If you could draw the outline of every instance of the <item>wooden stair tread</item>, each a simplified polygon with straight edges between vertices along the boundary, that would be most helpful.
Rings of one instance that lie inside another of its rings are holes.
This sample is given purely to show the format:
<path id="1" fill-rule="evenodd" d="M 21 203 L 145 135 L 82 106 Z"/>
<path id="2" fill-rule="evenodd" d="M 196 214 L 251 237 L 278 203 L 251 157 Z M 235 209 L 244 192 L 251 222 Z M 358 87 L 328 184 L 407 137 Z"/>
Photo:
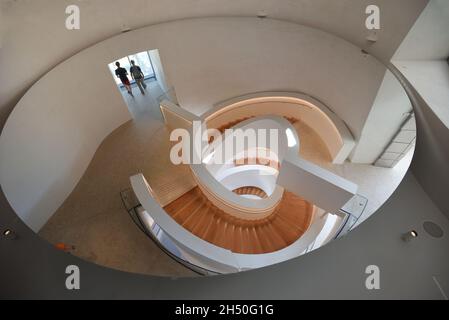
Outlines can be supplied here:
<path id="1" fill-rule="evenodd" d="M 164 207 L 164 210 L 168 212 L 173 212 L 179 210 L 179 207 L 184 206 L 186 203 L 195 198 L 198 197 L 197 191 L 195 187 L 193 189 L 189 191 L 172 202 Z"/>
<path id="2" fill-rule="evenodd" d="M 197 224 L 200 219 L 201 221 L 201 216 L 207 215 L 207 211 L 203 209 L 208 206 L 206 205 L 208 204 L 204 201 L 203 201 L 194 209 L 183 223 L 182 226 L 189 230 L 190 231 L 194 230 L 193 229 Z"/>
<path id="3" fill-rule="evenodd" d="M 177 211 L 173 214 L 173 219 L 174 217 L 176 221 L 182 225 L 195 211 L 201 204 L 202 203 L 202 199 L 200 198 L 196 198 L 192 200 L 189 203 L 182 207 Z"/>
<path id="4" fill-rule="evenodd" d="M 256 228 L 256 232 L 261 245 L 263 249 L 263 252 L 272 252 L 276 250 L 276 248 L 267 238 L 266 234 L 261 227 L 257 227 L 259 228 Z"/>
<path id="5" fill-rule="evenodd" d="M 278 207 L 271 216 L 258 220 L 245 220 L 227 214 L 212 204 L 199 189 L 196 187 L 164 207 L 165 211 L 176 221 L 191 233 L 213 244 L 237 253 L 254 254 L 268 253 L 279 250 L 295 242 L 309 227 L 313 213 L 313 205 L 286 190 Z M 248 194 L 261 194 L 259 189 L 251 186 L 240 188 L 240 192 Z"/>
<path id="6" fill-rule="evenodd" d="M 260 197 L 261 198 L 268 198 L 268 195 L 261 189 L 257 187 L 251 186 L 246 186 L 248 187 L 243 187 L 233 190 L 234 193 L 241 195 L 255 195 Z"/>

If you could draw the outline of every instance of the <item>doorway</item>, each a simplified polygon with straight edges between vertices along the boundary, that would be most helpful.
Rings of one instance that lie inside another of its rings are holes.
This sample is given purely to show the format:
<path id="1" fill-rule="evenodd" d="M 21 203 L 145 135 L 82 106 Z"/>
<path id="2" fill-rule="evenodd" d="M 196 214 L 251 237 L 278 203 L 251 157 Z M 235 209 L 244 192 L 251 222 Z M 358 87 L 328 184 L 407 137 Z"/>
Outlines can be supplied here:
<path id="1" fill-rule="evenodd" d="M 145 115 L 151 115 L 154 117 L 160 118 L 159 102 L 172 91 L 167 83 L 167 78 L 164 73 L 158 49 L 129 54 L 108 64 L 109 69 L 120 92 L 133 118 L 136 119 Z"/>

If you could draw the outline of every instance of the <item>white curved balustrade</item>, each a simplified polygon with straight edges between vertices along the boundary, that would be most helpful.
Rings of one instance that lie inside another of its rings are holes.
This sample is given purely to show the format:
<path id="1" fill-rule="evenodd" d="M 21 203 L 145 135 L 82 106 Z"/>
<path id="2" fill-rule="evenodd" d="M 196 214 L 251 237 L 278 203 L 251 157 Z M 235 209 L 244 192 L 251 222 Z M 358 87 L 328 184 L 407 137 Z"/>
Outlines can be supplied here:
<path id="1" fill-rule="evenodd" d="M 296 257 L 317 247 L 316 240 L 321 245 L 329 240 L 338 229 L 343 220 L 334 216 L 330 217 L 326 212 L 337 212 L 357 191 L 356 185 L 299 157 L 300 139 L 289 121 L 280 116 L 266 115 L 251 118 L 241 122 L 232 129 L 253 129 L 276 129 L 278 134 L 274 140 L 267 139 L 266 149 L 275 150 L 281 170 L 268 167 L 259 166 L 272 171 L 267 176 L 271 181 L 273 190 L 266 199 L 252 199 L 235 194 L 231 188 L 242 186 L 246 183 L 257 184 L 248 177 L 259 174 L 258 169 L 249 165 L 235 166 L 235 160 L 244 157 L 247 146 L 243 145 L 232 154 L 227 155 L 222 149 L 226 145 L 227 139 L 235 139 L 235 130 L 222 139 L 215 140 L 210 144 L 201 142 L 199 146 L 207 148 L 205 154 L 213 154 L 206 160 L 191 164 L 192 172 L 202 192 L 215 206 L 229 214 L 246 219 L 261 219 L 271 214 L 282 199 L 283 187 L 314 204 L 314 213 L 312 223 L 304 234 L 292 244 L 280 250 L 264 254 L 239 254 L 216 246 L 199 238 L 182 227 L 166 213 L 154 199 L 151 189 L 142 174 L 131 177 L 131 183 L 137 197 L 150 218 L 163 230 L 165 237 L 169 238 L 180 251 L 185 260 L 215 272 L 226 273 L 256 268 L 278 263 Z M 190 133 L 191 141 L 190 145 L 195 147 L 193 120 L 199 120 L 196 116 L 164 100 L 165 113 L 170 116 L 164 116 L 166 121 L 174 121 L 171 125 L 183 123 Z M 234 178 L 240 175 L 245 176 L 240 185 L 225 180 L 230 177 Z M 213 164 L 213 157 L 218 153 L 224 154 L 223 163 Z M 204 130 L 206 126 L 203 121 L 199 126 Z M 268 186 L 258 185 L 265 191 Z M 203 155 L 203 150 L 198 151 L 191 149 Z"/>
<path id="2" fill-rule="evenodd" d="M 151 188 L 142 174 L 138 174 L 130 178 L 133 191 L 141 204 L 146 211 L 165 233 L 175 244 L 179 249 L 196 258 L 197 260 L 202 261 L 203 267 L 213 271 L 229 273 L 235 272 L 240 270 L 239 264 L 235 259 L 232 252 L 209 243 L 197 237 L 185 229 L 169 216 L 158 203 L 155 199 Z"/>
<path id="3" fill-rule="evenodd" d="M 250 118 L 237 124 L 233 129 L 268 129 L 277 129 L 279 133 L 276 141 L 266 140 L 268 148 L 274 149 L 272 143 L 276 143 L 276 151 L 281 167 L 274 192 L 270 197 L 257 201 L 236 195 L 216 180 L 214 173 L 219 172 L 219 167 L 210 166 L 206 163 L 192 164 L 191 168 L 199 187 L 204 193 L 217 207 L 230 214 L 247 219 L 257 219 L 268 215 L 272 213 L 281 199 L 281 187 L 285 187 L 290 191 L 305 199 L 311 203 L 328 212 L 336 212 L 356 194 L 358 186 L 352 182 L 299 157 L 300 139 L 289 121 L 280 116 L 274 115 L 267 115 Z M 235 137 L 225 135 L 224 139 L 213 142 L 208 148 L 220 151 L 226 145 L 226 140 Z M 223 163 L 228 164 L 233 161 L 236 155 L 244 151 L 244 145 L 234 154 L 230 153 Z M 191 118 L 197 117 L 184 110 L 178 115 L 182 117 Z M 289 145 L 289 134 L 297 143 Z M 194 129 L 193 126 L 190 130 L 190 138 L 194 139 Z M 203 154 L 203 150 L 193 150 L 192 153 Z M 206 129 L 206 124 L 202 121 L 201 128 Z M 193 139 L 190 146 L 196 146 Z M 214 113 L 208 116 L 214 119 Z M 227 114 L 220 110 L 219 114 Z M 208 143 L 200 145 L 203 148 Z M 220 154 L 227 154 L 223 150 Z M 173 112 L 179 109 L 172 108 Z M 208 167 L 213 168 L 208 171 Z"/>
<path id="4" fill-rule="evenodd" d="M 142 174 L 138 174 L 130 178 L 132 187 L 139 201 L 145 210 L 145 214 L 140 218 L 143 219 L 143 223 L 148 229 L 151 224 L 151 221 L 145 221 L 145 219 L 152 219 L 163 231 L 165 237 L 168 237 L 177 248 L 181 254 L 183 259 L 202 268 L 219 273 L 232 273 L 267 266 L 289 260 L 308 252 L 313 245 L 316 238 L 322 229 L 326 222 L 326 215 L 324 211 L 315 207 L 314 217 L 311 225 L 304 235 L 292 244 L 279 251 L 263 254 L 239 254 L 219 247 L 199 238 L 182 227 L 165 212 L 154 198 L 150 187 Z"/>
<path id="5" fill-rule="evenodd" d="M 243 197 L 236 194 L 224 186 L 216 177 L 222 172 L 215 164 L 215 174 L 208 169 L 209 165 L 204 163 L 199 164 L 192 164 L 191 168 L 199 187 L 212 203 L 227 213 L 241 218 L 250 220 L 263 218 L 271 214 L 276 208 L 282 198 L 283 192 L 283 188 L 275 184 L 269 198 L 256 200 Z M 235 160 L 244 154 L 246 146 L 241 144 L 241 150 L 236 147 L 235 153 L 231 153 L 227 154 L 224 149 L 227 145 L 226 139 L 234 139 L 239 129 L 243 131 L 250 129 L 254 130 L 265 129 L 268 136 L 270 129 L 276 130 L 278 133 L 277 139 L 270 141 L 269 137 L 265 138 L 266 143 L 264 146 L 269 150 L 276 149 L 276 161 L 282 161 L 283 157 L 288 153 L 298 153 L 299 149 L 299 138 L 289 122 L 283 118 L 278 116 L 262 116 L 241 122 L 235 127 L 232 135 L 225 135 L 222 140 L 214 141 L 209 147 L 206 153 L 212 149 L 215 154 L 219 153 L 224 155 L 221 166 L 225 165 L 228 170 L 230 169 L 229 164 L 233 164 Z M 289 146 L 286 129 L 290 129 L 297 143 Z M 195 136 L 192 132 L 191 137 Z"/>
<path id="6" fill-rule="evenodd" d="M 277 115 L 292 118 L 299 119 L 314 129 L 324 142 L 334 163 L 339 164 L 343 163 L 348 157 L 355 145 L 354 138 L 342 120 L 324 104 L 318 100 L 308 95 L 295 92 L 261 92 L 246 95 L 230 99 L 216 105 L 201 116 L 207 123 L 209 127 L 218 127 L 233 120 L 241 118 L 265 115 Z"/>

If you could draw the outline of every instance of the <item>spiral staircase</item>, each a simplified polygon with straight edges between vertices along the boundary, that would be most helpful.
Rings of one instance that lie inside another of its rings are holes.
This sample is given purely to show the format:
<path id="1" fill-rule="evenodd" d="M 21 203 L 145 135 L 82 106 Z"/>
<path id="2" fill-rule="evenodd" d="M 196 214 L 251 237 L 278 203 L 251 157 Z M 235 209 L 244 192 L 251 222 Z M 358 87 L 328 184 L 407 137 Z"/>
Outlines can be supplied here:
<path id="1" fill-rule="evenodd" d="M 202 239 L 217 246 L 239 253 L 248 254 L 259 254 L 272 252 L 280 250 L 288 246 L 301 237 L 310 225 L 313 213 L 313 206 L 308 202 L 289 192 L 285 192 L 281 201 L 275 211 L 268 217 L 261 219 L 248 221 L 228 214 L 218 208 L 204 196 L 200 189 L 196 187 L 163 208 L 177 222 L 193 234 Z M 261 194 L 261 189 L 252 187 L 244 187 L 240 189 L 241 194 Z"/>
<path id="2" fill-rule="evenodd" d="M 301 113 L 291 114 L 293 109 L 285 110 L 278 108 L 269 110 L 264 114 L 259 114 L 239 104 L 237 113 L 235 108 L 222 108 L 217 112 L 198 117 L 167 100 L 160 103 L 166 126 L 173 129 L 184 128 L 191 138 L 197 136 L 195 128 L 217 129 L 222 135 L 217 140 L 209 135 L 203 145 L 204 158 L 200 163 L 180 164 L 189 168 L 193 183 L 186 184 L 182 193 L 177 185 L 177 197 L 171 198 L 164 195 L 171 189 L 154 186 L 141 174 L 130 177 L 137 204 L 131 215 L 140 228 L 166 252 L 176 260 L 200 274 L 229 273 L 257 268 L 288 260 L 316 249 L 336 237 L 348 232 L 358 219 L 343 208 L 350 208 L 352 202 L 361 200 L 356 197 L 356 185 L 299 157 L 300 139 L 292 125 L 301 118 Z M 273 140 L 267 135 L 268 146 L 266 154 L 252 153 L 249 145 L 238 146 L 230 156 L 223 151 L 229 139 L 234 139 L 237 131 L 264 129 L 263 133 L 276 130 L 281 135 Z M 344 139 L 333 139 L 342 145 L 335 147 L 335 159 L 340 149 L 344 149 Z M 216 154 L 225 154 L 224 162 L 214 163 Z M 178 154 L 183 157 L 184 150 Z"/>

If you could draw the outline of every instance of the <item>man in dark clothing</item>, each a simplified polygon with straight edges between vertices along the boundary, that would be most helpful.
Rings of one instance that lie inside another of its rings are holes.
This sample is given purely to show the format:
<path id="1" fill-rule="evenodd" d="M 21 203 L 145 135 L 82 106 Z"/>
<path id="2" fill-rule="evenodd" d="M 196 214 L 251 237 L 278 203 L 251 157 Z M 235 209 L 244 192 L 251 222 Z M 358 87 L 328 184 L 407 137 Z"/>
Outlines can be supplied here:
<path id="1" fill-rule="evenodd" d="M 116 76 L 119 78 L 127 90 L 130 95 L 133 96 L 132 91 L 131 85 L 129 80 L 127 76 L 128 74 L 127 70 L 124 68 L 120 67 L 120 63 L 118 62 L 116 62 L 117 69 L 115 71 Z"/>
<path id="2" fill-rule="evenodd" d="M 130 73 L 132 77 L 135 81 L 139 88 L 142 94 L 145 95 L 144 89 L 147 87 L 144 81 L 144 75 L 140 67 L 136 65 L 134 60 L 131 60 L 131 64 Z"/>

